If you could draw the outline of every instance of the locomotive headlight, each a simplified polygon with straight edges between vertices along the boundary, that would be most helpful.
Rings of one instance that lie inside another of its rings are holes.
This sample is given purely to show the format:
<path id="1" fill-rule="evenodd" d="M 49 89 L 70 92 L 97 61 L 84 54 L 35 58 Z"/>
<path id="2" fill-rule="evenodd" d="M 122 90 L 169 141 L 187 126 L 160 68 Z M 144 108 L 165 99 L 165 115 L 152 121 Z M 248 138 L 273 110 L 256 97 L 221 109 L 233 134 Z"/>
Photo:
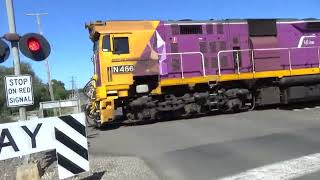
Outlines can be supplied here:
<path id="1" fill-rule="evenodd" d="M 117 96 L 118 94 L 118 92 L 114 90 L 112 91 L 107 91 L 107 96 Z"/>
<path id="2" fill-rule="evenodd" d="M 147 84 L 143 84 L 141 85 L 137 85 L 136 88 L 136 92 L 139 93 L 146 93 L 150 90 L 149 89 Z"/>

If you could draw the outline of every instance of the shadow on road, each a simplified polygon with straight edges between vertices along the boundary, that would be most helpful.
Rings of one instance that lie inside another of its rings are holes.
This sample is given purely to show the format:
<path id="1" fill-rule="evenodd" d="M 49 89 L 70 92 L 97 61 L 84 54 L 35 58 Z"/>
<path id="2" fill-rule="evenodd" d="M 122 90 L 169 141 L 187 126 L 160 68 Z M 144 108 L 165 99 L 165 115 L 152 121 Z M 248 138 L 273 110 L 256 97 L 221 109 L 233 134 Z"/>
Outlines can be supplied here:
<path id="1" fill-rule="evenodd" d="M 284 110 L 293 111 L 291 110 L 302 109 L 311 108 L 320 107 L 320 103 L 319 100 L 317 101 L 302 102 L 298 102 L 287 104 L 277 104 L 262 106 L 255 108 L 254 110 L 260 111 L 261 110 L 275 109 Z"/>
<path id="2" fill-rule="evenodd" d="M 94 138 L 99 135 L 97 134 L 99 133 L 91 133 L 93 134 L 89 134 L 88 133 L 87 138 L 91 139 L 89 138 Z"/>
<path id="3" fill-rule="evenodd" d="M 149 120 L 134 122 L 126 122 L 124 118 L 122 116 L 117 118 L 118 119 L 114 122 L 103 126 L 104 127 L 94 129 L 98 129 L 102 131 L 106 131 L 113 130 L 117 129 L 121 127 L 140 126 L 148 125 L 157 123 L 173 121 L 181 120 L 185 120 L 190 119 L 203 117 L 207 116 L 218 115 L 223 113 L 215 112 L 209 112 L 211 113 L 201 115 L 197 115 L 185 117 L 176 118 L 178 117 L 170 118 L 164 118 L 156 120 Z"/>
<path id="4" fill-rule="evenodd" d="M 186 120 L 195 118 L 199 118 L 207 116 L 215 116 L 229 114 L 235 114 L 247 112 L 247 111 L 225 113 L 218 111 L 213 111 L 206 114 L 196 115 L 185 117 L 176 118 L 178 117 L 167 118 L 164 118 L 159 120 L 132 122 L 126 122 L 122 115 L 118 115 L 115 122 L 103 126 L 103 127 L 99 128 L 99 130 L 106 131 L 113 130 L 117 129 L 121 127 L 138 126 L 148 125 L 157 123 L 173 121 L 182 120 Z M 302 109 L 320 107 L 320 102 L 318 101 L 311 101 L 307 102 L 299 102 L 288 104 L 278 104 L 268 105 L 257 107 L 252 111 L 260 111 L 274 109 L 284 110 L 291 111 L 298 109 Z M 98 135 L 97 134 L 93 134 L 88 136 L 88 138 L 93 138 Z M 88 126 L 91 127 L 95 128 L 94 126 L 90 125 Z"/>

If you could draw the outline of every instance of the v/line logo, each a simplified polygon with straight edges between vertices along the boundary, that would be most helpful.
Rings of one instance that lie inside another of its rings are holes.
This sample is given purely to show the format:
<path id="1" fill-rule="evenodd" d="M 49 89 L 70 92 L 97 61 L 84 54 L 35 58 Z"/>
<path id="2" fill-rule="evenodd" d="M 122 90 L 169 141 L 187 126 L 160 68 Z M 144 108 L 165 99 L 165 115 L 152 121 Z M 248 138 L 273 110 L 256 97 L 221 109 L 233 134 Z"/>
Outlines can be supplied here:
<path id="1" fill-rule="evenodd" d="M 298 48 L 304 47 L 310 45 L 314 45 L 315 43 L 314 37 L 315 39 L 316 37 L 316 36 L 314 33 L 313 35 L 303 36 L 301 36 L 298 44 Z"/>

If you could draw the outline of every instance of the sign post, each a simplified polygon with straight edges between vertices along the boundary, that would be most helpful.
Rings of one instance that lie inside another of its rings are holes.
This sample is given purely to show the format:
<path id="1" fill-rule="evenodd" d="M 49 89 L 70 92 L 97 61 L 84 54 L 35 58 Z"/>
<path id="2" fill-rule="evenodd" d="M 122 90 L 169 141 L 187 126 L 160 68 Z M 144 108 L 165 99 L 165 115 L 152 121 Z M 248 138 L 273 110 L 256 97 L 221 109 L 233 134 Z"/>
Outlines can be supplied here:
<path id="1" fill-rule="evenodd" d="M 5 79 L 6 94 L 7 100 L 7 106 L 10 107 L 16 107 L 33 105 L 34 103 L 32 85 L 32 79 L 30 75 L 21 75 L 19 76 L 6 76 Z"/>
<path id="2" fill-rule="evenodd" d="M 9 32 L 2 37 L 0 37 L 0 62 L 1 63 L 8 58 L 10 52 L 8 46 L 1 39 L 3 38 L 11 43 L 11 48 L 13 60 L 14 68 L 14 75 L 17 77 L 6 77 L 7 101 L 8 107 L 19 107 L 19 120 L 22 121 L 27 120 L 26 107 L 24 106 L 33 105 L 33 98 L 31 82 L 31 76 L 27 77 L 21 76 L 19 49 L 26 56 L 33 60 L 37 61 L 41 61 L 47 58 L 51 52 L 51 48 L 49 42 L 42 35 L 34 33 L 28 33 L 21 37 L 16 32 L 15 18 L 14 13 L 13 0 L 5 0 L 8 22 Z M 25 159 L 25 163 L 28 164 L 28 155 Z"/>
<path id="3" fill-rule="evenodd" d="M 9 33 L 16 34 L 16 30 L 15 21 L 13 4 L 12 0 L 6 0 L 6 5 L 8 20 L 9 29 Z M 20 75 L 20 59 L 18 46 L 18 42 L 14 41 L 12 41 L 11 44 L 12 48 L 12 52 L 14 63 L 14 74 L 16 75 Z M 26 108 L 24 107 L 19 107 L 20 120 L 27 120 L 26 112 Z"/>

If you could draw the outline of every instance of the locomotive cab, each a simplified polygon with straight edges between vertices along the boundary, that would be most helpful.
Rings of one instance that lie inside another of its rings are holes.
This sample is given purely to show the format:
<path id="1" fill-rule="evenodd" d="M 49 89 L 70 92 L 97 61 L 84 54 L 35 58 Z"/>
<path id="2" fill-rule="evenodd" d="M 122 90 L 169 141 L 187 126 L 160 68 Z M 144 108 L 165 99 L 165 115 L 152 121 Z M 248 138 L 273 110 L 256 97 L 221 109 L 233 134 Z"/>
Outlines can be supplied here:
<path id="1" fill-rule="evenodd" d="M 157 21 L 110 21 L 106 22 L 97 22 L 86 24 L 86 27 L 89 31 L 90 37 L 94 44 L 94 54 L 93 56 L 95 80 L 95 96 L 90 108 L 91 116 L 95 118 L 100 125 L 114 120 L 114 112 L 118 106 L 122 106 L 130 96 L 130 91 L 135 91 L 136 87 L 133 84 L 135 78 L 138 78 L 140 72 L 144 70 L 144 67 L 141 68 L 139 61 L 149 40 L 154 33 L 155 29 L 159 22 Z"/>

